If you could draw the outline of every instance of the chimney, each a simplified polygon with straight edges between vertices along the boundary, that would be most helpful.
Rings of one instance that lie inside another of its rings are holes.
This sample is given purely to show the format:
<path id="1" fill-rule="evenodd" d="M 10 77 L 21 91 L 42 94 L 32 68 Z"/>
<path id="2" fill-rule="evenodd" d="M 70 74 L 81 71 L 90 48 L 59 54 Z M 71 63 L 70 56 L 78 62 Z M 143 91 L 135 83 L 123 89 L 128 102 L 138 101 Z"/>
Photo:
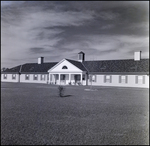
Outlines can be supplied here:
<path id="1" fill-rule="evenodd" d="M 85 53 L 81 51 L 81 52 L 78 53 L 78 61 L 83 62 L 85 59 Z"/>
<path id="2" fill-rule="evenodd" d="M 38 64 L 40 64 L 44 63 L 44 57 L 39 57 L 38 60 Z"/>
<path id="3" fill-rule="evenodd" d="M 138 52 L 134 52 L 134 61 L 140 61 L 141 59 L 141 52 L 143 51 L 136 51 Z"/>

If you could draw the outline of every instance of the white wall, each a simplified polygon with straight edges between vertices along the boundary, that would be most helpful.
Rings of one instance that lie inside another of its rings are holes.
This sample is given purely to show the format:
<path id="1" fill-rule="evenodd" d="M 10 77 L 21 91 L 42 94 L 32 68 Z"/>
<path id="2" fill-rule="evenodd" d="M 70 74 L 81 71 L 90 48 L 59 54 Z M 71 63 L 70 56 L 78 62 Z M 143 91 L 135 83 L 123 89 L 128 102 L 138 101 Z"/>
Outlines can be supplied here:
<path id="1" fill-rule="evenodd" d="M 127 75 L 128 77 L 128 82 L 126 83 L 119 83 L 119 75 L 112 75 L 112 82 L 110 83 L 104 83 L 104 75 L 96 75 L 96 82 L 92 82 L 92 85 L 97 86 L 112 86 L 129 87 L 134 87 L 149 88 L 149 77 L 148 75 L 144 75 L 145 77 L 145 84 L 136 84 L 135 81 L 135 76 L 137 75 Z M 33 80 L 33 75 L 35 74 L 30 74 L 30 76 L 29 80 L 25 80 L 25 74 L 21 74 L 20 77 L 20 82 L 33 83 L 47 83 L 47 78 L 48 74 L 45 74 L 45 81 L 41 80 L 41 74 L 38 74 L 38 80 Z M 18 78 L 19 76 L 20 75 L 16 74 L 16 79 L 12 79 L 12 74 L 7 74 L 7 79 L 4 79 L 4 74 L 1 74 L 1 81 L 4 82 L 18 82 Z M 91 83 L 88 78 L 88 85 L 91 85 Z M 84 86 L 86 83 L 84 80 L 83 82 Z M 72 74 L 71 79 L 73 79 L 73 75 Z M 68 79 L 68 75 L 67 78 L 65 79 Z M 69 82 L 69 80 L 66 81 Z"/>
<path id="2" fill-rule="evenodd" d="M 128 77 L 128 82 L 126 83 L 119 83 L 119 75 L 112 75 L 112 82 L 110 83 L 104 83 L 104 75 L 96 75 L 96 82 L 92 82 L 92 85 L 99 86 L 113 86 L 128 87 L 138 87 L 145 88 L 149 88 L 149 76 L 145 75 L 144 74 L 145 78 L 145 84 L 136 84 L 135 81 L 135 76 L 137 75 L 127 75 Z M 88 78 L 88 85 L 91 85 L 91 83 Z"/>
<path id="3" fill-rule="evenodd" d="M 47 83 L 47 78 L 48 74 L 45 74 L 45 80 L 41 80 L 41 74 L 36 74 L 38 75 L 38 79 L 36 80 L 33 79 L 34 75 L 35 74 L 29 74 L 29 80 L 25 80 L 25 74 L 21 74 L 20 78 L 20 82 L 31 83 Z"/>
<path id="4" fill-rule="evenodd" d="M 20 75 L 16 74 L 14 75 L 16 75 L 16 79 L 12 79 L 12 74 L 7 74 L 7 79 L 4 79 L 4 74 L 1 74 L 1 81 L 4 82 L 18 82 L 18 76 Z"/>

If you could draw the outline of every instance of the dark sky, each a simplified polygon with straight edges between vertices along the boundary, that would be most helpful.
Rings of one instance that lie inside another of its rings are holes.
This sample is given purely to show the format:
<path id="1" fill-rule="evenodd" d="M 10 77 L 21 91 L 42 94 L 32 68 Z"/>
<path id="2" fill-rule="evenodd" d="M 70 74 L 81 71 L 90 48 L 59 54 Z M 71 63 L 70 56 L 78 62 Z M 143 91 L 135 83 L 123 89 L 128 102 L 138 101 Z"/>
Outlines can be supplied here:
<path id="1" fill-rule="evenodd" d="M 23 1 L 17 2 L 5 1 L 1 1 L 1 67 L 11 67 L 26 63 L 33 63 L 37 62 L 37 58 L 41 56 L 45 57 L 45 62 L 55 62 L 65 58 L 77 60 L 77 53 L 81 51 L 85 52 L 85 56 L 86 60 L 99 60 L 122 59 L 133 59 L 134 51 L 142 51 L 142 58 L 149 58 L 149 1 L 122 1 L 118 2 L 106 1 Z"/>

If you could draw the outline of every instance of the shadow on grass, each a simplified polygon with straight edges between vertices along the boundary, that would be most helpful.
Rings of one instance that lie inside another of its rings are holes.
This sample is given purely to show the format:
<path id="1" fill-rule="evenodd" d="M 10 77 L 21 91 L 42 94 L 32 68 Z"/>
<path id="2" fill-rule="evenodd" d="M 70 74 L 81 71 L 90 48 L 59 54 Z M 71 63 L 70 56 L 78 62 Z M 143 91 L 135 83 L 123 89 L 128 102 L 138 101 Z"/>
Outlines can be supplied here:
<path id="1" fill-rule="evenodd" d="M 59 97 L 65 98 L 63 97 L 69 97 L 73 95 L 63 95 Z"/>

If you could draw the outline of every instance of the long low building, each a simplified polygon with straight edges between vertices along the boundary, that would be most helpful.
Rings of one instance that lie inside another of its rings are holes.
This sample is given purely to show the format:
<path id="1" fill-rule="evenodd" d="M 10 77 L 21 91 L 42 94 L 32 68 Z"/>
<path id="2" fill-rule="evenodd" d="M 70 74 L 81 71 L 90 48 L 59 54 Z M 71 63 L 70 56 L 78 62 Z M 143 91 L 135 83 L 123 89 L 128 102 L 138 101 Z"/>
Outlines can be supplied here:
<path id="1" fill-rule="evenodd" d="M 141 59 L 141 51 L 134 53 L 134 59 L 114 60 L 105 60 L 89 61 L 85 61 L 85 54 L 82 52 L 78 53 L 78 60 L 76 60 L 64 59 L 59 62 L 56 62 L 44 63 L 44 57 L 42 57 L 38 58 L 38 62 L 36 63 L 28 63 L 11 68 L 1 72 L 1 81 L 4 82 L 9 82 L 32 83 L 41 83 L 61 85 L 92 85 L 90 84 L 97 86 L 111 86 L 130 87 L 134 87 L 149 88 L 149 59 Z"/>

